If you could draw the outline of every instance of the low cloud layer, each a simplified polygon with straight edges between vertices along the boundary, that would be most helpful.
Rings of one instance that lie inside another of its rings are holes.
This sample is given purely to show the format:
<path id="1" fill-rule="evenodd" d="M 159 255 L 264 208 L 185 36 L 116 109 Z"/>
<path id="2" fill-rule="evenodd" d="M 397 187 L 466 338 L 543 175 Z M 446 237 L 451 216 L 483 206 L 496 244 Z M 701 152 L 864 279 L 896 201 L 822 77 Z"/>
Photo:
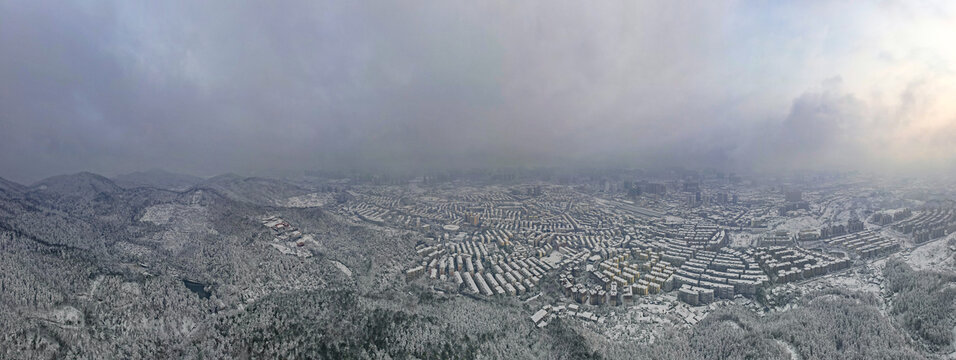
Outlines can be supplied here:
<path id="1" fill-rule="evenodd" d="M 949 2 L 925 2 L 750 4 L 731 2 L 503 2 L 425 1 L 325 2 L 81 2 L 0 1 L 0 176 L 27 182 L 51 175 L 85 170 L 113 174 L 158 167 L 197 174 L 333 167 L 389 170 L 537 165 L 712 166 L 742 171 L 773 171 L 803 169 L 855 169 L 887 172 L 951 170 L 956 161 L 956 72 L 956 48 L 949 34 L 956 33 L 956 14 Z"/>

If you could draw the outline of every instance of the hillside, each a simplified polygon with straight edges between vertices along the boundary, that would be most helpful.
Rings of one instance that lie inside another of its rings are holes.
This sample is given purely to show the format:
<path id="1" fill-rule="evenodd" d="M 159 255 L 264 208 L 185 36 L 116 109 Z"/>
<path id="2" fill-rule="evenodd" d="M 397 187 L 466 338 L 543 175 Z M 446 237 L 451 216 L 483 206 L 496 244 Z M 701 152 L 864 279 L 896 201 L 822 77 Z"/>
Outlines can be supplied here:
<path id="1" fill-rule="evenodd" d="M 185 190 L 197 184 L 201 183 L 204 179 L 199 177 L 184 174 L 180 174 L 158 169 L 119 175 L 112 178 L 112 181 L 123 188 L 148 187 L 170 190 L 180 191 Z"/>

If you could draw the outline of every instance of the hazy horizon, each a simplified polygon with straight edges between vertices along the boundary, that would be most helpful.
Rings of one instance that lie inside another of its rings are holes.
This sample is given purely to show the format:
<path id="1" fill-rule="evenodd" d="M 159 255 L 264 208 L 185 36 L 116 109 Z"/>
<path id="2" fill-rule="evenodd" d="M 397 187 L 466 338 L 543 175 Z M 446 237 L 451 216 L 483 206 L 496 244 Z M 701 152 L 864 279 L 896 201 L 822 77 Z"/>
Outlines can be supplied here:
<path id="1" fill-rule="evenodd" d="M 102 2 L 0 1 L 0 177 L 26 183 L 54 175 L 87 171 L 112 175 L 157 168 L 202 175 L 330 168 L 393 169 L 483 168 L 536 166 L 711 167 L 733 171 L 856 170 L 883 173 L 951 173 L 956 160 L 956 106 L 949 100 L 956 96 L 956 49 L 950 38 L 956 28 L 956 7 L 946 2 L 829 3 L 655 2 L 574 3 L 570 2 L 283 2 Z"/>
<path id="2" fill-rule="evenodd" d="M 956 1 L 644 1 L 283 0 L 279 1 L 0 0 L 0 359 L 674 359 L 897 359 L 956 358 L 956 101 Z"/>

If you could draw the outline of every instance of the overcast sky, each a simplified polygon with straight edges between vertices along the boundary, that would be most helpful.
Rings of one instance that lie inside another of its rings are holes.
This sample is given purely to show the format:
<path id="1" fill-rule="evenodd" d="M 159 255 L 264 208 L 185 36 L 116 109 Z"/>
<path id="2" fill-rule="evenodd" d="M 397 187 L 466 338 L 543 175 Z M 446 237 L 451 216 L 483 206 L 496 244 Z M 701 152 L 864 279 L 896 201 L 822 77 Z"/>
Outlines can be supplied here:
<path id="1" fill-rule="evenodd" d="M 274 1 L 0 1 L 0 176 L 25 183 L 64 172 L 92 171 L 108 175 L 155 168 L 205 175 L 330 167 L 355 167 L 372 169 L 560 165 L 651 166 L 664 164 L 721 167 L 734 170 L 851 169 L 880 171 L 951 170 L 956 164 L 956 14 L 952 1 L 721 2 L 717 1 Z"/>

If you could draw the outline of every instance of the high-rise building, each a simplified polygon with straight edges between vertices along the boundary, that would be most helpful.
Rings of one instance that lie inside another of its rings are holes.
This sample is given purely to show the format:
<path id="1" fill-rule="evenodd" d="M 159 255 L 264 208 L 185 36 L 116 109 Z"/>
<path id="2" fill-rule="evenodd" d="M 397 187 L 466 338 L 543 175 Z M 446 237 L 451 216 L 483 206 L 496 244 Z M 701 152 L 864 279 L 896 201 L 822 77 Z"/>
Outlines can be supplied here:
<path id="1" fill-rule="evenodd" d="M 864 223 L 858 219 L 850 219 L 848 222 L 847 228 L 847 232 L 849 233 L 853 233 L 858 232 L 864 230 Z"/>
<path id="2" fill-rule="evenodd" d="M 684 182 L 683 185 L 683 191 L 688 192 L 696 192 L 700 190 L 700 183 L 698 182 Z"/>
<path id="3" fill-rule="evenodd" d="M 697 205 L 697 198 L 695 194 L 687 194 L 686 197 L 686 202 L 688 207 L 696 207 Z"/>
<path id="4" fill-rule="evenodd" d="M 480 214 L 474 213 L 466 213 L 465 216 L 465 221 L 470 225 L 474 226 L 478 226 L 480 222 Z"/>
<path id="5" fill-rule="evenodd" d="M 728 203 L 729 199 L 729 197 L 727 193 L 724 193 L 722 192 L 717 194 L 717 198 L 716 201 L 721 204 L 725 204 Z"/>
<path id="6" fill-rule="evenodd" d="M 798 190 L 790 190 L 792 191 L 787 191 L 785 194 L 785 200 L 788 202 L 798 202 L 802 201 L 802 192 Z"/>
<path id="7" fill-rule="evenodd" d="M 640 186 L 643 193 L 651 194 L 662 195 L 666 194 L 666 185 L 662 183 L 655 183 L 641 182 Z"/>

